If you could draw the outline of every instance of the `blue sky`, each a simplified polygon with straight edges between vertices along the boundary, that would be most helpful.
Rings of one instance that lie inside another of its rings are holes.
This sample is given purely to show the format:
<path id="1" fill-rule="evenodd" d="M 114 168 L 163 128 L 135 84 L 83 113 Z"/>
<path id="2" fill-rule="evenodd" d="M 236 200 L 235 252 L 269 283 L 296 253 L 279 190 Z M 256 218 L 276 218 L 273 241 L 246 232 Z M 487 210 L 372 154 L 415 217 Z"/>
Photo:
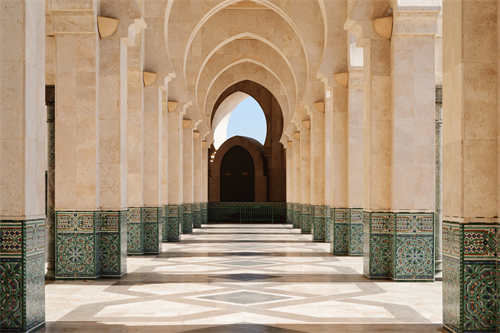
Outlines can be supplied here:
<path id="1" fill-rule="evenodd" d="M 227 128 L 227 139 L 239 135 L 253 138 L 263 144 L 265 143 L 267 129 L 267 125 L 264 113 L 257 101 L 251 97 L 249 97 L 244 100 L 235 108 L 230 117 Z"/>

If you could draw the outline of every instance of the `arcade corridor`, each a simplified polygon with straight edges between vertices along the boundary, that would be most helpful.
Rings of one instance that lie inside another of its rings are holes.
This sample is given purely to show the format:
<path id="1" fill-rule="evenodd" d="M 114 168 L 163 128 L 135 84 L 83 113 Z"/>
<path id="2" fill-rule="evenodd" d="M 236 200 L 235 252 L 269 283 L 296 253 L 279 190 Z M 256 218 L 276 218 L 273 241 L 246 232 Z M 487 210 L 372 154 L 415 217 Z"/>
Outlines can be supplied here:
<path id="1" fill-rule="evenodd" d="M 127 275 L 121 279 L 102 279 L 95 281 L 57 281 L 46 285 L 46 301 L 47 327 L 44 332 L 201 332 L 205 333 L 272 332 L 442 332 L 441 282 L 429 283 L 400 283 L 387 280 L 369 280 L 362 276 L 362 257 L 335 257 L 329 254 L 329 243 L 312 243 L 310 235 L 303 235 L 290 225 L 206 224 L 191 235 L 185 235 L 180 243 L 163 243 L 163 252 L 159 255 L 129 257 L 127 261 Z"/>

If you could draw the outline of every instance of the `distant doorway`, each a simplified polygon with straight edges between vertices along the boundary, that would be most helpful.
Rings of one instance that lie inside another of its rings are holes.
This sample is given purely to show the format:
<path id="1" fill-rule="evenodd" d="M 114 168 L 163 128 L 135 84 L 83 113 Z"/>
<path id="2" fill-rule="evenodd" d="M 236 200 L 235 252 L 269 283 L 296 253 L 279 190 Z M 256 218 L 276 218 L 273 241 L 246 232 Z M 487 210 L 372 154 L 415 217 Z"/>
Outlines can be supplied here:
<path id="1" fill-rule="evenodd" d="M 246 149 L 238 145 L 229 149 L 223 158 L 220 170 L 220 184 L 221 192 L 220 194 L 221 202 L 255 202 L 255 165 L 252 156 Z"/>

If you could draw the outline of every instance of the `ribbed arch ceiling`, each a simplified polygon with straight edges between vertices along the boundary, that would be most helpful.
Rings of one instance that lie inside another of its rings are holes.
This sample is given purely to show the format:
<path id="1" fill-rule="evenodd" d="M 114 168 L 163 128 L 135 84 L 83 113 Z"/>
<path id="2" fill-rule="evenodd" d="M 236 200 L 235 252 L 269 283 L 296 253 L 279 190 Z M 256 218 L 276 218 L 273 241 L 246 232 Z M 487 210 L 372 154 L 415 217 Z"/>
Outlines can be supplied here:
<path id="1" fill-rule="evenodd" d="M 273 93 L 281 106 L 285 122 L 290 120 L 296 107 L 302 103 L 312 104 L 323 91 L 323 84 L 316 78 L 325 52 L 327 23 L 325 6 L 322 0 L 214 0 L 210 1 L 190 0 L 169 0 L 165 20 L 165 35 L 169 58 L 176 76 L 169 86 L 169 96 L 182 103 L 192 102 L 193 106 L 188 108 L 188 112 L 196 117 L 204 118 L 210 115 L 214 103 L 227 86 L 243 80 L 251 80 L 263 85 Z"/>

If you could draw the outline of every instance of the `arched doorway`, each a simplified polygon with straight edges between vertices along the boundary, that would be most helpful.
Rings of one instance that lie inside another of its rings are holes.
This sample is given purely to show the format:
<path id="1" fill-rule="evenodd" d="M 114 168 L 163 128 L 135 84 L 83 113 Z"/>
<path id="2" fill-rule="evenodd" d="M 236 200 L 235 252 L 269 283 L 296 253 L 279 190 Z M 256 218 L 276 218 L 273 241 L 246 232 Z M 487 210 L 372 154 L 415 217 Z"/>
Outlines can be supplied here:
<path id="1" fill-rule="evenodd" d="M 220 170 L 220 198 L 221 202 L 255 202 L 255 165 L 251 155 L 244 147 L 237 145 L 229 149 L 222 159 Z"/>

